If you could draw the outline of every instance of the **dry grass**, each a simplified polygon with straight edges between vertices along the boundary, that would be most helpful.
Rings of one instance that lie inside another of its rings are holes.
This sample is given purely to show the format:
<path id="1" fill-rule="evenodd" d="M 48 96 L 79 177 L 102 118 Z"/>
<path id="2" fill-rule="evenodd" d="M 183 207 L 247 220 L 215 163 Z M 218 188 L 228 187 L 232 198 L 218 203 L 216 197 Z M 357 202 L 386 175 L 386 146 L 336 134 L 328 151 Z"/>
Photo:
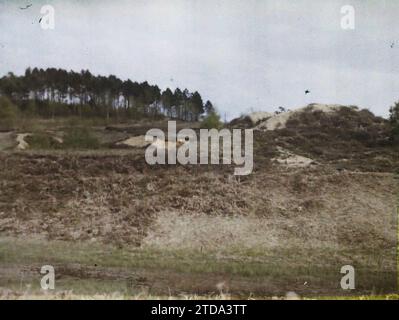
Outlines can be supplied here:
<path id="1" fill-rule="evenodd" d="M 374 294 L 394 292 L 396 283 L 397 204 L 399 189 L 394 173 L 397 155 L 372 137 L 375 144 L 363 143 L 360 135 L 351 142 L 339 141 L 335 150 L 329 143 L 319 154 L 316 149 L 324 145 L 323 131 L 318 138 L 310 129 L 314 119 L 317 126 L 327 121 L 316 114 L 306 126 L 288 122 L 287 127 L 279 132 L 255 133 L 255 170 L 252 175 L 236 179 L 230 166 L 149 166 L 145 163 L 142 150 L 125 150 L 105 149 L 80 151 L 48 150 L 9 151 L 0 153 L 0 285 L 4 298 L 26 299 L 43 297 L 38 285 L 39 267 L 44 264 L 54 264 L 57 274 L 57 292 L 44 298 L 73 299 L 77 298 L 144 299 L 160 297 L 195 298 L 258 298 L 283 297 L 288 290 L 308 297 L 341 296 L 339 268 L 345 264 L 355 265 L 359 285 L 356 294 Z M 273 164 L 270 159 L 277 156 L 277 145 L 318 160 L 320 165 L 306 168 L 289 168 Z M 107 148 L 127 134 L 142 133 L 148 124 L 136 124 L 127 129 L 125 125 L 115 125 L 110 128 L 93 128 L 96 136 Z M 0 148 L 11 145 L 13 133 L 0 137 Z M 361 114 L 365 123 L 378 133 L 378 124 L 367 122 L 368 114 Z M 329 127 L 324 134 L 336 133 L 336 138 L 347 129 L 344 125 L 342 131 Z M 65 123 L 59 123 L 50 128 L 56 132 L 64 130 Z M 342 163 L 349 170 L 336 170 L 337 165 Z"/>
<path id="2" fill-rule="evenodd" d="M 393 237 L 387 226 L 392 226 L 392 219 L 396 201 L 397 184 L 392 174 L 366 174 L 336 171 L 325 168 L 290 170 L 273 168 L 256 173 L 239 181 L 225 171 L 208 167 L 191 167 L 172 166 L 152 168 L 133 155 L 111 155 L 76 153 L 53 154 L 3 154 L 0 164 L 1 173 L 0 211 L 1 231 L 4 235 L 36 234 L 46 239 L 85 240 L 131 244 L 139 244 L 146 235 L 149 226 L 159 218 L 159 214 L 180 214 L 182 223 L 190 224 L 191 215 L 197 216 L 196 224 L 207 224 L 206 216 L 216 217 L 209 224 L 217 223 L 222 225 L 223 217 L 231 217 L 226 222 L 234 236 L 238 231 L 238 224 L 243 222 L 243 230 L 252 230 L 250 226 L 246 229 L 243 217 L 248 216 L 256 218 L 252 223 L 263 225 L 271 240 L 276 233 L 281 241 L 289 241 L 290 237 L 307 241 L 346 244 L 371 241 L 373 247 L 379 247 L 381 243 L 392 242 Z"/>
<path id="3" fill-rule="evenodd" d="M 0 209 L 1 235 L 13 237 L 8 241 L 2 242 L 0 261 L 3 282 L 0 286 L 24 292 L 25 281 L 21 288 L 21 273 L 26 276 L 26 284 L 37 283 L 37 271 L 40 265 L 52 262 L 62 275 L 58 282 L 62 291 L 73 290 L 73 294 L 111 294 L 116 291 L 128 296 L 140 294 L 143 290 L 147 295 L 174 296 L 182 294 L 206 295 L 219 293 L 218 284 L 234 296 L 247 297 L 251 295 L 262 298 L 294 291 L 311 296 L 339 294 L 340 267 L 345 264 L 355 264 L 360 284 L 357 293 L 392 292 L 396 277 L 396 220 L 394 209 L 396 205 L 397 183 L 392 174 L 367 174 L 335 171 L 327 168 L 263 170 L 239 182 L 224 171 L 215 170 L 211 167 L 198 168 L 180 167 L 149 168 L 127 154 L 110 155 L 80 152 L 69 154 L 15 154 L 3 155 L 1 175 Z M 133 287 L 126 285 L 133 273 L 145 282 L 134 282 Z"/>
<path id="4" fill-rule="evenodd" d="M 29 239 L 2 238 L 0 242 L 1 253 L 0 260 L 0 288 L 6 288 L 12 292 L 43 293 L 38 285 L 41 277 L 39 270 L 44 263 L 54 265 L 56 273 L 56 289 L 54 293 L 71 291 L 78 295 L 94 295 L 100 293 L 107 295 L 117 292 L 125 296 L 147 295 L 156 296 L 207 295 L 228 294 L 237 298 L 283 296 L 289 291 L 294 291 L 305 297 L 331 295 L 354 294 L 342 291 L 339 287 L 340 275 L 340 266 L 350 263 L 356 264 L 357 294 L 391 292 L 396 278 L 385 252 L 374 252 L 363 250 L 321 248 L 281 247 L 270 250 L 243 250 L 239 251 L 217 250 L 210 251 L 143 248 L 126 248 L 120 249 L 113 246 L 82 242 L 48 241 Z"/>

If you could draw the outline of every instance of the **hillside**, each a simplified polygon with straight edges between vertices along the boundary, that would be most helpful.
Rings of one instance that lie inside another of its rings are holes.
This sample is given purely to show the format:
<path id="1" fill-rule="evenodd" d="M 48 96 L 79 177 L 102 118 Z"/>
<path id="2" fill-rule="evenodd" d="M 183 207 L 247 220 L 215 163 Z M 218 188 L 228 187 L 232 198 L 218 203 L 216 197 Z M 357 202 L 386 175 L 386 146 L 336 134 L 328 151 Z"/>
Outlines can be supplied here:
<path id="1" fill-rule="evenodd" d="M 236 177 L 232 175 L 232 166 L 208 165 L 195 166 L 169 165 L 149 166 L 144 159 L 142 146 L 124 146 L 119 143 L 131 138 L 139 141 L 149 127 L 166 127 L 166 122 L 133 121 L 108 125 L 92 125 L 82 120 L 76 122 L 41 120 L 35 125 L 1 133 L 3 149 L 0 153 L 0 287 L 11 295 L 22 295 L 27 284 L 31 293 L 38 294 L 37 273 L 44 261 L 56 266 L 58 292 L 73 290 L 75 294 L 120 293 L 128 297 L 144 295 L 149 296 L 221 295 L 225 297 L 259 297 L 284 296 L 289 290 L 305 296 L 391 293 L 395 291 L 397 278 L 396 259 L 398 182 L 396 175 L 398 164 L 398 148 L 389 141 L 387 121 L 366 111 L 342 106 L 328 112 L 309 106 L 299 111 L 257 118 L 256 122 L 240 119 L 233 121 L 230 127 L 255 127 L 254 172 L 249 176 Z M 344 292 L 339 288 L 340 267 L 347 264 L 354 265 L 358 271 L 356 292 Z M 177 127 L 198 127 L 199 123 L 179 122 Z M 26 148 L 18 148 L 18 137 L 27 143 Z M 270 123 L 281 123 L 271 128 Z"/>
<path id="2" fill-rule="evenodd" d="M 355 107 L 332 105 L 313 104 L 292 111 L 271 115 L 266 114 L 264 119 L 256 122 L 251 122 L 247 116 L 231 121 L 230 128 L 254 128 L 258 149 L 257 156 L 269 158 L 278 157 L 282 153 L 278 150 L 283 149 L 300 156 L 310 158 L 316 163 L 328 164 L 340 170 L 343 169 L 376 172 L 395 172 L 399 166 L 399 146 L 391 140 L 391 130 L 390 123 L 385 119 L 375 116 L 368 110 Z"/>

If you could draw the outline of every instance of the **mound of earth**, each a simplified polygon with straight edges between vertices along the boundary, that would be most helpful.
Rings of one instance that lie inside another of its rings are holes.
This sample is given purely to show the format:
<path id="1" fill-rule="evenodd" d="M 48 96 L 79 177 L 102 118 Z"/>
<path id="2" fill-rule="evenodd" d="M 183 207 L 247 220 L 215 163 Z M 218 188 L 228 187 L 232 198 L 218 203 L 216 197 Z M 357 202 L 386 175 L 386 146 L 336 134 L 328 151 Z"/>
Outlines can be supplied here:
<path id="1" fill-rule="evenodd" d="M 343 169 L 376 172 L 396 172 L 399 165 L 399 145 L 394 143 L 391 138 L 392 129 L 389 121 L 381 117 L 376 116 L 367 109 L 360 109 L 353 106 L 311 104 L 302 108 L 274 115 L 254 126 L 249 124 L 241 126 L 237 121 L 230 126 L 242 128 L 254 128 L 255 148 L 255 167 L 267 165 L 271 161 L 282 157 L 278 148 L 281 148 L 292 154 L 311 159 L 318 163 L 329 164 L 339 169 Z"/>
<path id="2" fill-rule="evenodd" d="M 117 142 L 114 147 L 122 147 L 120 146 L 131 148 L 145 148 L 149 146 L 151 144 L 159 149 L 163 149 L 167 150 L 170 148 L 175 149 L 180 147 L 180 146 L 185 142 L 180 139 L 176 138 L 176 141 L 165 141 L 158 139 L 157 138 L 154 142 L 150 142 L 145 140 L 145 136 L 135 136 L 133 137 L 129 137 L 129 138 L 122 141 Z"/>
<path id="3" fill-rule="evenodd" d="M 17 144 L 16 149 L 20 150 L 24 150 L 28 148 L 29 146 L 29 144 L 25 141 L 25 137 L 26 138 L 32 134 L 27 133 L 23 133 L 21 134 L 17 134 L 16 139 Z"/>
<path id="4" fill-rule="evenodd" d="M 237 127 L 242 127 L 249 128 L 253 127 L 262 121 L 266 119 L 270 118 L 274 115 L 273 114 L 268 112 L 254 112 L 247 115 L 242 116 L 238 118 L 234 119 L 230 122 L 230 126 Z"/>
<path id="5" fill-rule="evenodd" d="M 295 110 L 279 113 L 271 116 L 257 125 L 255 129 L 268 130 L 284 129 L 286 126 L 287 121 L 295 116 L 304 112 L 317 112 L 317 111 L 325 113 L 330 113 L 338 111 L 345 106 L 339 105 L 315 104 L 311 104 L 309 105 Z M 358 110 L 354 107 L 348 107 L 354 110 Z"/>
<path id="6" fill-rule="evenodd" d="M 288 167 L 296 168 L 302 167 L 306 167 L 315 163 L 312 159 L 298 155 L 295 154 L 287 150 L 280 147 L 277 147 L 278 153 L 279 151 L 279 156 L 271 160 L 274 161 L 278 163 L 279 164 L 285 165 Z"/>
<path id="7" fill-rule="evenodd" d="M 142 136 L 138 136 L 130 137 L 124 140 L 120 141 L 116 143 L 116 146 L 122 146 L 131 147 L 142 148 L 147 147 L 150 143 L 145 140 L 145 136 L 141 135 Z"/>

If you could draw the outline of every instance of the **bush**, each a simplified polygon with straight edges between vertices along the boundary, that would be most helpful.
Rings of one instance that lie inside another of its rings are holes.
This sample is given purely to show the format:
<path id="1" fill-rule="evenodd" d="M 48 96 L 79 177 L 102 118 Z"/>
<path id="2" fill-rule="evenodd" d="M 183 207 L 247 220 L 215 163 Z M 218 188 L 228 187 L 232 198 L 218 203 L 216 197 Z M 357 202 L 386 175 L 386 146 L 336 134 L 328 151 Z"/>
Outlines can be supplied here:
<path id="1" fill-rule="evenodd" d="M 399 141 L 399 102 L 396 102 L 395 105 L 390 108 L 390 122 L 392 127 L 391 136 L 394 141 Z"/>
<path id="2" fill-rule="evenodd" d="M 79 149 L 96 149 L 100 147 L 99 139 L 93 135 L 91 131 L 86 128 L 69 128 L 64 137 L 64 148 Z"/>
<path id="3" fill-rule="evenodd" d="M 55 138 L 51 135 L 47 133 L 36 133 L 27 137 L 26 140 L 30 148 L 37 149 L 95 149 L 99 148 L 100 144 L 97 138 L 86 128 L 81 128 L 77 127 L 75 128 L 68 128 L 63 138 L 63 142 L 62 143 Z"/>
<path id="4" fill-rule="evenodd" d="M 17 106 L 11 102 L 8 98 L 4 96 L 0 96 L 0 118 L 3 119 L 13 119 L 17 118 L 19 114 L 19 110 Z"/>
<path id="5" fill-rule="evenodd" d="M 44 133 L 38 133 L 27 137 L 26 140 L 29 145 L 30 148 L 37 149 L 59 149 L 62 145 L 49 135 Z"/>
<path id="6" fill-rule="evenodd" d="M 4 129 L 10 129 L 14 127 L 17 120 L 19 116 L 19 110 L 17 106 L 10 101 L 7 97 L 1 96 L 0 97 L 0 124 L 3 130 Z"/>
<path id="7" fill-rule="evenodd" d="M 218 113 L 214 112 L 211 112 L 211 113 L 207 115 L 201 123 L 201 128 L 210 129 L 220 129 L 223 127 L 223 123 L 220 121 L 220 117 Z"/>

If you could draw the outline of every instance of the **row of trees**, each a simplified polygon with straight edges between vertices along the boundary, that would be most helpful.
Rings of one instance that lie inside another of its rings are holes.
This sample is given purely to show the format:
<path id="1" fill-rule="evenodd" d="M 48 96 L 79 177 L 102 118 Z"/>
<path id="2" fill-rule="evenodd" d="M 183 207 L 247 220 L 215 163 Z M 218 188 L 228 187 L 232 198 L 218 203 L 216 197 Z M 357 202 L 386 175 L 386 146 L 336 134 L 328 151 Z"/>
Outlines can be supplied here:
<path id="1" fill-rule="evenodd" d="M 203 102 L 201 95 L 196 91 L 192 93 L 186 89 L 182 90 L 177 88 L 173 91 L 168 88 L 162 92 L 157 85 L 151 85 L 146 82 L 140 83 L 134 82 L 129 79 L 124 81 L 113 75 L 107 76 L 96 76 L 84 69 L 80 73 L 53 68 L 44 69 L 28 68 L 23 76 L 17 76 L 12 73 L 0 78 L 0 94 L 9 97 L 22 111 L 42 116 L 49 117 L 72 115 L 85 116 L 97 116 L 123 118 L 131 118 L 165 116 L 186 121 L 197 121 L 200 116 L 205 113 L 209 114 L 215 111 L 211 101 Z"/>

